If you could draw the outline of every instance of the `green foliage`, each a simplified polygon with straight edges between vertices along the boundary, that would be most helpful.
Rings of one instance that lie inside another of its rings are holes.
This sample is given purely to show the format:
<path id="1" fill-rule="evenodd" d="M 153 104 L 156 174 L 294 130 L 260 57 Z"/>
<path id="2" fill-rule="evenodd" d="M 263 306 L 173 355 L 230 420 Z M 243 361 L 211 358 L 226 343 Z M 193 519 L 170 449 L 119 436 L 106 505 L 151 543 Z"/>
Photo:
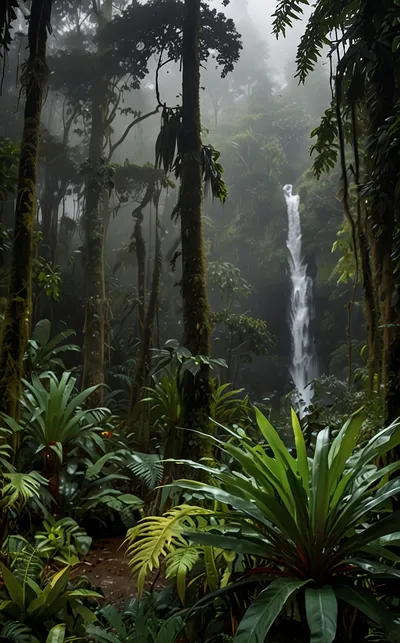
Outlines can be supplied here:
<path id="1" fill-rule="evenodd" d="M 254 291 L 254 287 L 245 280 L 241 275 L 241 270 L 229 262 L 215 262 L 208 262 L 207 271 L 208 282 L 213 290 L 218 291 L 227 308 L 230 308 L 233 304 L 238 303 L 241 297 L 249 297 Z"/>
<path id="2" fill-rule="evenodd" d="M 60 296 L 61 276 L 60 267 L 51 265 L 41 257 L 34 260 L 32 268 L 33 274 L 33 278 L 41 291 L 49 298 L 59 301 Z"/>
<path id="3" fill-rule="evenodd" d="M 76 521 L 71 518 L 65 517 L 59 520 L 51 517 L 43 522 L 43 530 L 35 533 L 35 546 L 37 555 L 44 558 L 49 562 L 53 562 L 63 565 L 71 565 L 79 562 L 81 557 L 85 556 L 88 552 L 92 542 L 92 538 L 88 536 L 84 529 L 80 527 Z"/>
<path id="4" fill-rule="evenodd" d="M 149 516 L 143 519 L 133 528 L 128 531 L 126 541 L 128 545 L 127 553 L 128 563 L 137 579 L 138 598 L 142 595 L 146 578 L 151 571 L 160 567 L 161 559 L 167 559 L 167 577 L 176 576 L 178 589 L 181 599 L 184 600 L 187 573 L 191 570 L 197 561 L 202 548 L 189 547 L 189 541 L 183 536 L 183 531 L 196 526 L 196 521 L 200 520 L 211 511 L 186 505 L 182 505 L 161 516 Z"/>
<path id="5" fill-rule="evenodd" d="M 127 467 L 133 474 L 140 484 L 144 484 L 150 492 L 161 482 L 163 474 L 163 463 L 158 454 L 141 453 L 124 449 L 125 459 L 125 463 Z"/>
<path id="6" fill-rule="evenodd" d="M 24 473 L 17 471 L 12 461 L 13 450 L 7 442 L 16 435 L 10 430 L 2 427 L 0 429 L 0 546 L 2 546 L 4 541 L 21 516 L 26 506 L 32 505 L 39 502 L 47 485 L 47 480 L 35 471 Z"/>
<path id="7" fill-rule="evenodd" d="M 163 107 L 161 126 L 156 143 L 155 150 L 156 161 L 155 164 L 156 168 L 163 168 L 165 175 L 172 171 L 177 179 L 181 178 L 182 164 L 180 145 L 180 140 L 182 124 L 181 108 L 171 108 Z M 227 188 L 223 179 L 223 168 L 219 161 L 220 153 L 210 145 L 202 145 L 202 176 L 204 183 L 204 189 L 206 196 L 210 191 L 213 198 L 217 198 L 221 203 L 225 203 L 228 193 Z M 179 216 L 179 201 L 173 213 L 173 216 Z"/>
<path id="8" fill-rule="evenodd" d="M 327 109 L 321 119 L 320 125 L 311 132 L 311 138 L 315 138 L 316 142 L 312 146 L 310 152 L 312 155 L 315 151 L 317 155 L 313 163 L 313 169 L 315 176 L 319 179 L 323 173 L 328 172 L 336 166 L 338 157 L 339 145 L 337 139 L 338 132 L 337 123 L 336 107 L 333 105 Z"/>
<path id="9" fill-rule="evenodd" d="M 93 452 L 92 459 L 80 458 L 78 453 L 71 455 L 60 473 L 60 490 L 62 511 L 67 515 L 79 521 L 83 519 L 94 518 L 105 525 L 109 524 L 117 512 L 127 527 L 131 526 L 134 512 L 143 506 L 143 501 L 135 495 L 121 491 L 117 486 L 122 485 L 126 486 L 132 483 L 132 476 L 128 475 L 129 471 L 128 466 L 131 462 L 131 454 L 125 445 L 121 448 L 116 448 L 112 442 L 112 449 L 101 455 Z"/>
<path id="10" fill-rule="evenodd" d="M 260 435 L 253 441 L 243 431 L 227 430 L 230 440 L 225 443 L 218 441 L 218 449 L 232 459 L 234 470 L 232 474 L 224 468 L 214 469 L 198 463 L 181 462 L 206 471 L 213 484 L 178 479 L 174 484 L 199 498 L 208 499 L 227 507 L 224 512 L 214 512 L 215 524 L 208 516 L 208 527 L 185 531 L 181 534 L 194 543 L 231 549 L 237 553 L 255 557 L 255 567 L 272 581 L 257 597 L 240 623 L 235 640 L 254 642 L 262 640 L 290 597 L 298 594 L 305 597 L 308 624 L 315 640 L 331 643 L 336 635 L 338 603 L 343 601 L 389 631 L 395 630 L 397 626 L 389 608 L 375 595 L 379 579 L 400 578 L 400 571 L 392 564 L 399 560 L 390 547 L 399 542 L 399 511 L 392 513 L 389 501 L 400 492 L 400 479 L 389 477 L 400 468 L 399 461 L 380 468 L 376 462 L 400 443 L 399 424 L 395 423 L 380 431 L 362 448 L 355 450 L 362 419 L 360 412 L 351 417 L 331 443 L 328 428 L 318 434 L 313 458 L 307 458 L 305 442 L 297 416 L 292 414 L 296 458 L 291 455 L 268 420 L 256 408 L 256 414 Z M 200 511 L 193 507 L 194 515 Z"/>
<path id="11" fill-rule="evenodd" d="M 163 592 L 159 596 L 152 594 L 145 594 L 141 600 L 136 599 L 131 602 L 121 615 L 112 605 L 107 605 L 100 610 L 99 615 L 104 627 L 93 625 L 88 627 L 87 631 L 97 643 L 174 643 L 181 631 L 184 623 L 182 617 L 178 614 L 174 614 L 165 619 L 160 617 L 160 604 L 163 600 Z"/>
<path id="12" fill-rule="evenodd" d="M 32 382 L 24 381 L 25 391 L 21 402 L 22 410 L 21 425 L 24 429 L 25 436 L 25 442 L 35 454 L 44 451 L 47 460 L 53 453 L 61 463 L 68 451 L 78 447 L 89 454 L 96 447 L 103 448 L 103 440 L 100 434 L 104 428 L 104 423 L 110 412 L 104 408 L 87 410 L 83 408 L 84 403 L 97 387 L 91 387 L 79 393 L 75 391 L 76 379 L 68 372 L 64 372 L 60 379 L 50 371 L 40 376 L 33 375 Z M 4 418 L 8 425 L 13 426 L 15 422 L 10 418 Z"/>
<path id="13" fill-rule="evenodd" d="M 15 145 L 6 139 L 0 138 L 0 201 L 6 201 L 7 197 L 16 192 L 18 173 L 19 151 L 15 146 Z"/>
<path id="14" fill-rule="evenodd" d="M 273 32 L 276 36 L 278 38 L 280 34 L 286 35 L 287 28 L 291 28 L 293 25 L 293 20 L 301 20 L 304 10 L 304 6 L 309 4 L 308 0 L 280 0 L 277 4 L 277 6 L 273 15 Z"/>
<path id="15" fill-rule="evenodd" d="M 226 362 L 222 359 L 215 359 L 208 356 L 199 355 L 195 356 L 186 348 L 180 344 L 177 340 L 169 339 L 165 344 L 163 349 L 159 349 L 153 350 L 152 359 L 152 373 L 154 377 L 166 374 L 170 375 L 178 371 L 179 376 L 188 370 L 195 378 L 198 374 L 202 364 L 205 364 L 212 370 L 218 367 L 226 368 Z"/>
<path id="16" fill-rule="evenodd" d="M 28 373 L 38 375 L 44 371 L 50 370 L 57 371 L 58 369 L 65 370 L 65 366 L 59 355 L 63 353 L 74 352 L 80 352 L 79 346 L 72 344 L 63 344 L 64 340 L 76 334 L 73 330 L 69 329 L 62 332 L 51 338 L 51 321 L 44 319 L 39 321 L 33 329 L 32 338 L 28 341 L 28 345 L 25 357 L 25 368 Z"/>
<path id="17" fill-rule="evenodd" d="M 251 362 L 252 354 L 259 355 L 266 354 L 267 350 L 274 342 L 272 335 L 270 334 L 264 321 L 259 319 L 255 319 L 247 315 L 238 315 L 230 312 L 226 308 L 220 312 L 216 313 L 212 313 L 210 319 L 212 326 L 223 326 L 230 337 L 230 342 L 234 349 L 240 348 L 240 355 L 241 359 L 247 362 Z"/>
<path id="18" fill-rule="evenodd" d="M 147 397 L 143 398 L 141 402 L 150 406 L 150 419 L 155 427 L 164 432 L 183 425 L 182 411 L 183 405 L 182 397 L 183 393 L 182 381 L 184 369 L 171 375 L 164 374 L 159 380 L 155 380 L 154 387 L 146 387 Z M 240 397 L 244 389 L 238 389 L 226 390 L 231 384 L 218 385 L 214 379 L 212 385 L 210 410 L 212 419 L 218 422 L 225 421 L 229 426 L 234 423 L 247 425 L 249 421 L 250 408 L 248 396 Z"/>
<path id="19" fill-rule="evenodd" d="M 29 561 L 22 580 L 0 562 L 4 586 L 0 591 L 1 600 L 0 607 L 0 622 L 6 630 L 12 628 L 18 632 L 17 623 L 21 623 L 33 631 L 39 642 L 63 640 L 55 635 L 63 634 L 66 628 L 72 635 L 80 626 L 96 622 L 97 618 L 89 608 L 84 605 L 84 600 L 90 598 L 103 598 L 99 593 L 86 589 L 67 588 L 70 571 L 70 567 L 66 567 L 57 573 L 49 580 L 37 576 L 34 581 L 29 574 Z M 21 633 L 27 635 L 27 629 Z"/>

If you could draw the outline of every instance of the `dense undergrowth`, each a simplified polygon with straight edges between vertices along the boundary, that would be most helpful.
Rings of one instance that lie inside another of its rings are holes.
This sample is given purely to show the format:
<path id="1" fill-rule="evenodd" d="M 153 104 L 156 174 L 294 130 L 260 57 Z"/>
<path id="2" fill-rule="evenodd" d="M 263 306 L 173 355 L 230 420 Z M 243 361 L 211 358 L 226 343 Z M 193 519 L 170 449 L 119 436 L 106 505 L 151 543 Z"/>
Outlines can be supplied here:
<path id="1" fill-rule="evenodd" d="M 393 456 L 400 442 L 400 424 L 375 428 L 372 437 L 365 434 L 366 410 L 355 409 L 341 427 L 310 429 L 310 422 L 300 421 L 294 411 L 283 440 L 264 414 L 239 392 L 214 383 L 212 456 L 201 461 L 164 462 L 163 446 L 170 431 L 181 426 L 180 376 L 190 368 L 195 379 L 200 362 L 173 342 L 153 358 L 153 383 L 142 403 L 148 410 L 147 420 L 154 428 L 154 449 L 140 454 L 124 420 L 107 408 L 85 409 L 90 390 L 78 392 L 76 375 L 67 371 L 59 355 L 76 349 L 65 343 L 70 333 L 51 339 L 49 322 L 42 321 L 35 330 L 26 355 L 26 376 L 19 423 L 3 415 L 0 468 L 1 502 L 1 567 L 0 640 L 42 642 L 69 640 L 148 643 L 247 641 L 284 641 L 286 632 L 295 632 L 296 641 L 400 641 L 399 577 L 399 511 L 393 503 L 400 490 L 399 461 Z M 126 533 L 127 557 L 137 595 L 122 611 L 109 604 L 87 578 L 74 572 L 89 551 L 94 533 L 107 533 L 113 522 L 120 534 Z M 159 568 L 165 580 L 165 590 L 144 592 L 146 577 Z M 157 491 L 172 463 L 177 477 Z M 179 470 L 188 476 L 179 480 Z"/>

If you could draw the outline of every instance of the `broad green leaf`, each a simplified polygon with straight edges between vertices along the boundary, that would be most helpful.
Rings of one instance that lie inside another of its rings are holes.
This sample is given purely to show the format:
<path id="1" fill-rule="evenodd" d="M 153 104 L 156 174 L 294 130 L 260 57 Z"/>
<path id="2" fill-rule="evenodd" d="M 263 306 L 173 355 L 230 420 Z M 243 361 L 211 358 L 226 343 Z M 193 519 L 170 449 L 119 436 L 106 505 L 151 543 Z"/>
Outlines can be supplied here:
<path id="1" fill-rule="evenodd" d="M 395 568 L 378 562 L 372 561 L 358 557 L 354 557 L 347 560 L 348 564 L 353 564 L 370 574 L 375 575 L 382 578 L 396 578 L 400 579 L 400 569 Z"/>
<path id="2" fill-rule="evenodd" d="M 238 553 L 243 553 L 264 558 L 275 554 L 275 551 L 270 547 L 266 543 L 265 547 L 260 539 L 258 542 L 253 542 L 239 533 L 236 538 L 234 535 L 220 534 L 214 532 L 201 532 L 185 531 L 184 534 L 190 541 L 223 549 L 232 550 Z"/>
<path id="3" fill-rule="evenodd" d="M 308 495 L 309 489 L 309 466 L 306 447 L 304 438 L 299 419 L 293 408 L 291 410 L 292 425 L 295 439 L 296 452 L 297 456 L 298 472 L 302 480 L 303 486 Z"/>
<path id="4" fill-rule="evenodd" d="M 182 618 L 178 615 L 174 615 L 165 621 L 162 626 L 155 640 L 155 643 L 175 643 L 179 634 L 182 630 L 185 623 Z"/>
<path id="5" fill-rule="evenodd" d="M 94 636 L 97 643 L 121 643 L 121 639 L 113 633 L 110 633 L 103 629 L 98 626 L 93 625 L 89 625 L 86 629 L 87 633 Z"/>
<path id="6" fill-rule="evenodd" d="M 63 643 L 65 639 L 66 625 L 64 624 L 58 624 L 51 629 L 46 640 L 46 643 Z"/>
<path id="7" fill-rule="evenodd" d="M 23 598 L 24 594 L 23 587 L 14 574 L 7 568 L 1 563 L 0 564 L 2 574 L 6 589 L 13 603 L 15 603 L 23 612 L 25 609 Z"/>
<path id="8" fill-rule="evenodd" d="M 261 432 L 273 451 L 276 459 L 281 461 L 284 465 L 289 466 L 295 471 L 296 467 L 295 462 L 284 443 L 275 429 L 269 421 L 256 406 L 255 411 L 257 424 Z"/>
<path id="9" fill-rule="evenodd" d="M 262 591 L 258 597 L 254 600 L 241 621 L 234 639 L 234 643 L 264 643 L 267 634 L 289 597 L 295 592 L 310 581 L 301 581 L 291 578 L 280 578 L 270 584 L 268 588 Z"/>
<path id="10" fill-rule="evenodd" d="M 329 494 L 329 470 L 328 466 L 329 444 L 329 429 L 325 429 L 318 433 L 312 467 L 312 492 L 310 500 L 310 514 L 313 530 L 317 543 L 322 544 L 326 531 L 326 520 L 328 512 Z"/>
<path id="11" fill-rule="evenodd" d="M 338 606 L 336 596 L 331 586 L 326 586 L 319 589 L 308 588 L 305 593 L 305 597 L 307 620 L 310 629 L 311 635 L 310 643 L 332 643 L 335 639 L 337 627 Z"/>
<path id="12" fill-rule="evenodd" d="M 395 618 L 386 605 L 381 601 L 377 600 L 375 596 L 367 589 L 360 587 L 341 586 L 335 590 L 337 597 L 364 613 L 370 619 L 382 627 L 390 629 L 395 626 Z"/>
<path id="13" fill-rule="evenodd" d="M 330 496 L 334 493 L 337 482 L 344 470 L 347 461 L 352 454 L 356 445 L 361 426 L 365 418 L 365 410 L 359 409 L 345 424 L 331 445 L 329 453 L 330 479 Z"/>

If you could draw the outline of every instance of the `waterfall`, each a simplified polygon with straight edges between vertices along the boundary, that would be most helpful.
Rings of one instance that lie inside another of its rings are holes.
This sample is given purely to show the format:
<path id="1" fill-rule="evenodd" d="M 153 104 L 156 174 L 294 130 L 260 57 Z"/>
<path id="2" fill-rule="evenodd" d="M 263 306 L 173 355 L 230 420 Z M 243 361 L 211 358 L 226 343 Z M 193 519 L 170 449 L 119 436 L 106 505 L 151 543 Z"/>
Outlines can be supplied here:
<path id="1" fill-rule="evenodd" d="M 312 304 L 312 280 L 307 274 L 307 265 L 303 262 L 301 228 L 299 211 L 300 197 L 292 194 L 292 185 L 288 184 L 283 187 L 287 204 L 288 222 L 288 230 L 287 247 L 289 251 L 289 262 L 292 285 L 291 296 L 291 315 L 290 324 L 292 339 L 292 363 L 290 371 L 297 393 L 296 400 L 301 408 L 308 407 L 312 401 L 313 391 L 310 382 L 317 376 L 313 341 L 310 328 L 310 312 Z"/>

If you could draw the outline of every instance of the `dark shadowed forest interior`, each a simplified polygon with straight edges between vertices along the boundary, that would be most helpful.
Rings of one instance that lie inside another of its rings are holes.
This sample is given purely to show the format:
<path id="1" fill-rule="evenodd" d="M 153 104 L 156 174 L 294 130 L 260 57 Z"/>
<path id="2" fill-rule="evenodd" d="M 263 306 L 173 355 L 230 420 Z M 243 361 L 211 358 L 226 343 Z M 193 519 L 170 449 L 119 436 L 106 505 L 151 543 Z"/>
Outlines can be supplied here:
<path id="1" fill-rule="evenodd" d="M 400 0 L 0 0 L 0 643 L 400 643 Z"/>

